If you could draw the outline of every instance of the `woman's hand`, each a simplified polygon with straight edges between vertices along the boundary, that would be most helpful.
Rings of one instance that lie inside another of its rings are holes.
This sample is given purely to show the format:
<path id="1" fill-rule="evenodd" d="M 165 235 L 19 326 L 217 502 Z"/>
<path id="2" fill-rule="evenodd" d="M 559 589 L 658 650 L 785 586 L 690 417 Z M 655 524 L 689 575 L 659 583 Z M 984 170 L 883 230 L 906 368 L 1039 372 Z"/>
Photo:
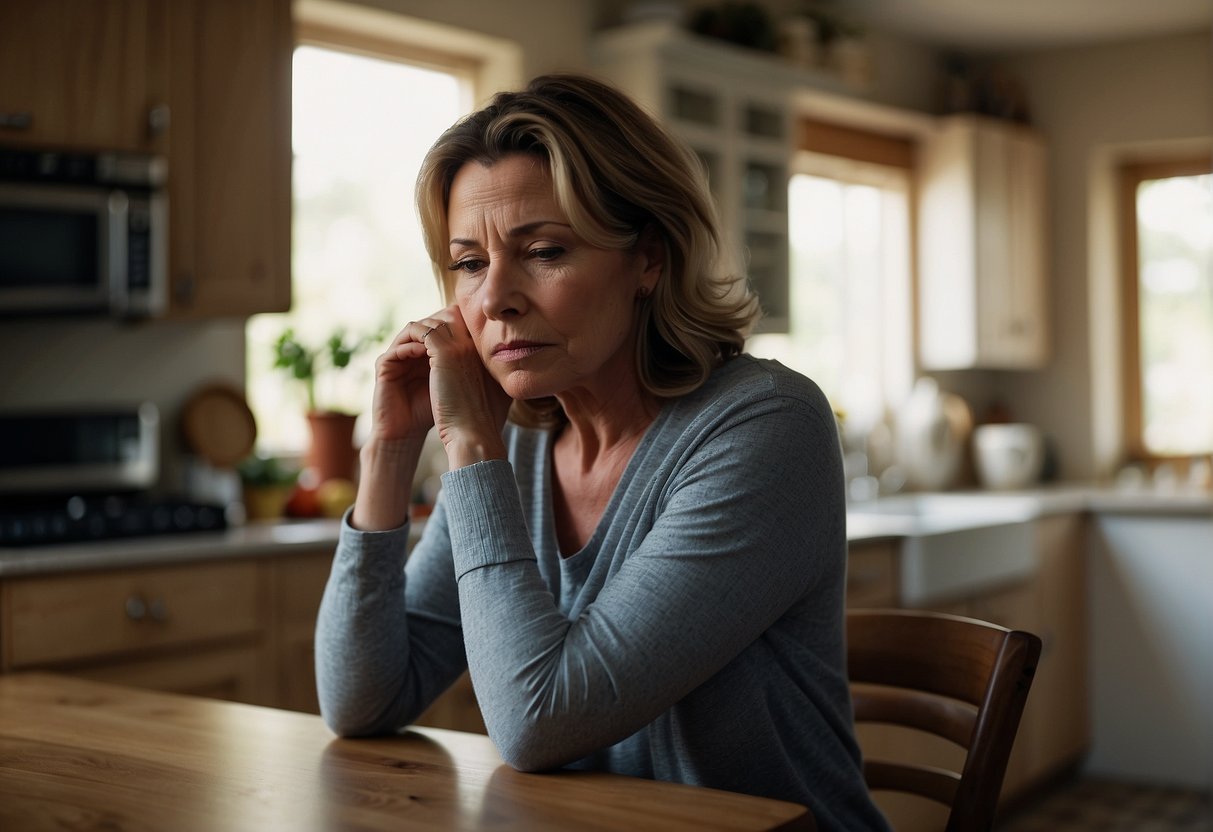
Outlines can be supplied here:
<path id="1" fill-rule="evenodd" d="M 422 337 L 427 327 L 411 321 L 393 339 L 389 346 L 377 360 L 372 408 L 372 426 L 370 434 L 360 453 L 361 468 L 355 506 L 350 522 L 358 530 L 376 531 L 398 528 L 407 520 L 413 482 L 426 435 L 433 424 L 429 391 L 429 360 Z"/>
<path id="2" fill-rule="evenodd" d="M 371 435 L 362 449 L 360 484 L 351 521 L 356 529 L 382 530 L 400 527 L 406 520 L 411 487 L 428 429 L 436 425 L 452 469 L 483 460 L 507 456 L 500 436 L 511 401 L 483 365 L 457 306 L 451 306 L 404 327 L 377 361 Z"/>
<path id="3" fill-rule="evenodd" d="M 426 328 L 421 336 L 430 359 L 429 392 L 433 423 L 446 450 L 451 469 L 493 458 L 505 458 L 505 450 L 501 440 L 501 432 L 512 401 L 485 367 L 457 306 L 452 305 L 421 322 Z"/>

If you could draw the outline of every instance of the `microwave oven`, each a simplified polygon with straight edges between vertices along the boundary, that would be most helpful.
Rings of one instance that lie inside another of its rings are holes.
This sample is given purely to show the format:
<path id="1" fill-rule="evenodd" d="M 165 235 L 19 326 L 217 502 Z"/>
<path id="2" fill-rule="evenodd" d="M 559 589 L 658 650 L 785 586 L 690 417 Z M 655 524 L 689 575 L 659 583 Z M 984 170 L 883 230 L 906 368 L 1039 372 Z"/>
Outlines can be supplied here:
<path id="1" fill-rule="evenodd" d="M 164 310 L 167 294 L 167 162 L 160 156 L 129 153 L 85 153 L 0 147 L 0 315 L 33 315 L 89 313 L 131 318 L 159 316 Z"/>

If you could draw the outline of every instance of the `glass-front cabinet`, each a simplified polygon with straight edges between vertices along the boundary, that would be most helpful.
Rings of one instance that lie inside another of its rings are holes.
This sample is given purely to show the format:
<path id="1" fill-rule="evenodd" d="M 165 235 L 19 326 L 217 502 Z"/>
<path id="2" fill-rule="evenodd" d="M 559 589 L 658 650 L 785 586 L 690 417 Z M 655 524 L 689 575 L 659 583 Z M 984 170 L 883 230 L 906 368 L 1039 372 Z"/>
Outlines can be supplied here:
<path id="1" fill-rule="evenodd" d="M 636 99 L 693 148 L 703 163 L 720 216 L 730 270 L 747 276 L 760 301 L 765 314 L 756 329 L 761 332 L 786 332 L 789 318 L 788 185 L 792 140 L 790 89 L 777 79 L 773 83 L 769 60 L 699 39 L 666 24 L 643 24 L 602 32 L 593 44 L 592 59 L 597 72 Z"/>

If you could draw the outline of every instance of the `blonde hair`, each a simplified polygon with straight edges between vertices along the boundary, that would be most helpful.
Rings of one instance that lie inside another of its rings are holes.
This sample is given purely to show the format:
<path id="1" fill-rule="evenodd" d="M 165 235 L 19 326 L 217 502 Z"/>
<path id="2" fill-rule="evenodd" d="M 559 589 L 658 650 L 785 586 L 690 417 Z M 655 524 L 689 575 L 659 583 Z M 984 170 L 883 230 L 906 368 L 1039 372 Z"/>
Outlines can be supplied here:
<path id="1" fill-rule="evenodd" d="M 742 351 L 747 334 L 758 314 L 757 302 L 740 277 L 720 275 L 720 240 L 717 217 L 700 161 L 691 149 L 670 134 L 626 96 L 602 82 L 584 76 L 561 74 L 536 77 L 523 91 L 498 93 L 486 107 L 464 118 L 443 133 L 425 157 L 417 182 L 416 199 L 427 249 L 447 302 L 452 302 L 453 276 L 444 266 L 449 259 L 447 214 L 451 186 L 457 172 L 469 161 L 490 165 L 508 155 L 527 154 L 544 160 L 553 179 L 556 201 L 577 235 L 597 247 L 627 249 L 636 245 L 642 233 L 656 232 L 665 250 L 665 265 L 651 295 L 638 301 L 637 372 L 643 389 L 661 399 L 686 394 L 702 384 L 715 366 Z M 559 422 L 563 415 L 554 399 L 517 403 L 511 416 L 526 425 Z"/>

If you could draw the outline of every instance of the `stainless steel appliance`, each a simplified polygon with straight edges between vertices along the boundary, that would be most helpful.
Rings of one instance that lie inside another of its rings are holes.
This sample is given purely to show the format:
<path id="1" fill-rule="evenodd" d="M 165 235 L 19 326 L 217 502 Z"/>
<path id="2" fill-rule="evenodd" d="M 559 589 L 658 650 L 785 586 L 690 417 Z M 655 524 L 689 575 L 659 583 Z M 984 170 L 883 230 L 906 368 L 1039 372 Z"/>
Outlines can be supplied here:
<path id="1" fill-rule="evenodd" d="M 132 536 L 220 530 L 227 526 L 222 506 L 154 495 L 158 477 L 160 419 L 155 405 L 147 402 L 133 406 L 0 413 L 0 547 L 29 546 Z"/>
<path id="2" fill-rule="evenodd" d="M 0 147 L 0 314 L 100 313 L 121 317 L 145 317 L 159 315 L 165 308 L 167 269 L 167 162 L 162 158 L 145 154 L 60 152 Z"/>

